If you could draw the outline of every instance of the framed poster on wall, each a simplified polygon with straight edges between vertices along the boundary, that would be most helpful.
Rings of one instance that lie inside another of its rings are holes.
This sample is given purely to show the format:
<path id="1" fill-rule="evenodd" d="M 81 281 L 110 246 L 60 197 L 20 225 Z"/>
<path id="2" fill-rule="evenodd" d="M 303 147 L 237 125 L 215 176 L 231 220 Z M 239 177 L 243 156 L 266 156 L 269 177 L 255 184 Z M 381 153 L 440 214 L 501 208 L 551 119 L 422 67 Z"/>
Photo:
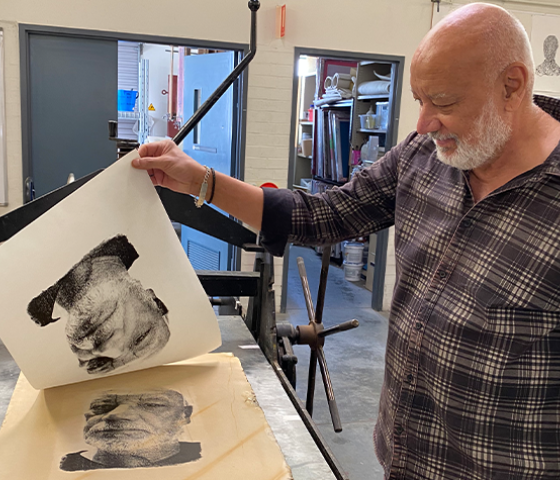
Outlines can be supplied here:
<path id="1" fill-rule="evenodd" d="M 558 52 L 560 33 L 560 16 L 554 15 L 534 15 L 531 33 L 531 41 L 535 65 L 535 92 L 541 92 L 556 97 L 560 96 L 560 70 Z"/>

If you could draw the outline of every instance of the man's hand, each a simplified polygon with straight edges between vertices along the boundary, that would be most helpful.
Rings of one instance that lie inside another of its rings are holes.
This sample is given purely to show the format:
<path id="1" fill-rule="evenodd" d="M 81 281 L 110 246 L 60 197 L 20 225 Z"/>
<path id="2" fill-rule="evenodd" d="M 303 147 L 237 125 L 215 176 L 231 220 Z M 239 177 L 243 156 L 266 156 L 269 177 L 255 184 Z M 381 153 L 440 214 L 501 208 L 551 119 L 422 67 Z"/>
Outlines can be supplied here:
<path id="1" fill-rule="evenodd" d="M 142 145 L 139 149 L 140 157 L 132 161 L 132 166 L 147 171 L 154 185 L 168 188 L 177 192 L 198 196 L 206 173 L 206 168 L 187 155 L 170 140 Z M 215 172 L 215 185 L 213 175 L 208 179 L 207 201 L 214 191 L 212 203 L 242 221 L 257 229 L 261 228 L 264 198 L 262 189 L 242 182 L 219 172 Z"/>
<path id="2" fill-rule="evenodd" d="M 198 195 L 206 170 L 203 166 L 198 163 L 186 154 L 170 140 L 165 140 L 160 142 L 145 144 L 139 148 L 139 154 L 141 158 L 136 159 L 132 161 L 132 166 L 136 168 L 146 170 L 155 186 L 162 186 L 177 192 Z"/>

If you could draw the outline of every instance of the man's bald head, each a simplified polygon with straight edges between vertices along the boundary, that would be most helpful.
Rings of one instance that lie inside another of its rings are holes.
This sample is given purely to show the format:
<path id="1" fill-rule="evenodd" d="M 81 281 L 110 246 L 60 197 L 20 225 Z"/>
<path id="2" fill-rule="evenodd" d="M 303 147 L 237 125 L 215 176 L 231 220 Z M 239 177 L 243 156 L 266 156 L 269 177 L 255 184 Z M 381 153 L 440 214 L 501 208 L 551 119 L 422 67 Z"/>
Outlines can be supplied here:
<path id="1" fill-rule="evenodd" d="M 472 3 L 455 10 L 434 27 L 423 40 L 414 55 L 412 68 L 420 62 L 436 61 L 447 64 L 449 68 L 461 68 L 479 77 L 477 81 L 494 82 L 509 65 L 518 62 L 524 64 L 528 73 L 526 89 L 527 97 L 531 98 L 534 82 L 534 63 L 530 43 L 526 32 L 521 23 L 503 8 L 485 3 Z"/>

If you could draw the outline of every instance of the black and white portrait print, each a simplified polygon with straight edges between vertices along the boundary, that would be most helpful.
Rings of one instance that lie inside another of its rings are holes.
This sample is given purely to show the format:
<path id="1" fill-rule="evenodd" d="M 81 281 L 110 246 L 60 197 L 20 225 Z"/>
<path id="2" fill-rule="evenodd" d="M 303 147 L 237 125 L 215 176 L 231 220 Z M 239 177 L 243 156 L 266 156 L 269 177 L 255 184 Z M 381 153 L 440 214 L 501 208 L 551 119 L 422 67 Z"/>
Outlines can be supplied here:
<path id="1" fill-rule="evenodd" d="M 168 342 L 170 335 L 167 316 L 167 308 L 151 289 L 145 289 L 139 281 L 131 277 L 128 270 L 139 257 L 137 251 L 124 235 L 117 235 L 99 245 L 87 254 L 60 279 L 28 304 L 27 311 L 32 320 L 41 327 L 45 327 L 63 318 L 67 319 L 65 329 L 67 340 L 81 367 L 91 374 L 107 373 L 138 359 L 146 358 L 160 351 Z"/>
<path id="2" fill-rule="evenodd" d="M 543 45 L 543 50 L 545 59 L 541 64 L 537 66 L 536 70 L 536 74 L 540 76 L 560 76 L 560 67 L 556 61 L 556 56 L 559 44 L 558 39 L 556 35 L 548 35 L 545 39 Z"/>
<path id="3" fill-rule="evenodd" d="M 85 415 L 86 424 L 83 430 L 84 440 L 92 449 L 71 453 L 62 458 L 59 468 L 64 471 L 77 471 L 118 468 L 142 468 L 170 466 L 194 461 L 201 458 L 201 443 L 180 441 L 184 426 L 190 423 L 192 408 L 185 400 L 182 394 L 174 390 L 165 389 L 140 393 L 121 393 L 106 392 L 92 400 L 88 411 Z"/>

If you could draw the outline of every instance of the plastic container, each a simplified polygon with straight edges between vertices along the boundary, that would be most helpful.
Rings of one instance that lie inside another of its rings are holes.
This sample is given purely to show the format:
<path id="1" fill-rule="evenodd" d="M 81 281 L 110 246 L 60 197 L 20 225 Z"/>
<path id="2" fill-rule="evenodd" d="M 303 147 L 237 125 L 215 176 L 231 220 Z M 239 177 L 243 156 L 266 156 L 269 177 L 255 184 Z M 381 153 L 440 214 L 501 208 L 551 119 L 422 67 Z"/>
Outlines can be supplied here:
<path id="1" fill-rule="evenodd" d="M 361 157 L 363 163 L 368 161 L 373 162 L 377 160 L 379 149 L 379 137 L 375 136 L 369 136 L 368 142 L 363 145 L 361 149 Z"/>
<path id="2" fill-rule="evenodd" d="M 373 111 L 373 106 L 370 106 L 370 108 L 367 113 L 363 115 L 359 115 L 360 121 L 360 128 L 363 130 L 374 130 L 376 127 L 376 115 Z"/>
<path id="3" fill-rule="evenodd" d="M 363 264 L 359 263 L 359 264 L 348 263 L 344 262 L 344 272 L 346 281 L 356 282 L 361 280 L 361 273 L 363 268 Z"/>
<path id="4" fill-rule="evenodd" d="M 118 111 L 122 111 L 125 112 L 129 111 L 133 111 L 135 106 L 136 100 L 138 96 L 138 92 L 133 90 L 126 90 L 118 89 Z"/>
<path id="5" fill-rule="evenodd" d="M 388 126 L 389 110 L 389 102 L 378 102 L 376 105 L 376 109 L 377 125 L 379 129 L 383 130 L 387 130 Z"/>
<path id="6" fill-rule="evenodd" d="M 346 243 L 344 246 L 344 255 L 345 263 L 352 264 L 358 264 L 363 265 L 363 255 L 364 245 L 361 243 Z"/>

